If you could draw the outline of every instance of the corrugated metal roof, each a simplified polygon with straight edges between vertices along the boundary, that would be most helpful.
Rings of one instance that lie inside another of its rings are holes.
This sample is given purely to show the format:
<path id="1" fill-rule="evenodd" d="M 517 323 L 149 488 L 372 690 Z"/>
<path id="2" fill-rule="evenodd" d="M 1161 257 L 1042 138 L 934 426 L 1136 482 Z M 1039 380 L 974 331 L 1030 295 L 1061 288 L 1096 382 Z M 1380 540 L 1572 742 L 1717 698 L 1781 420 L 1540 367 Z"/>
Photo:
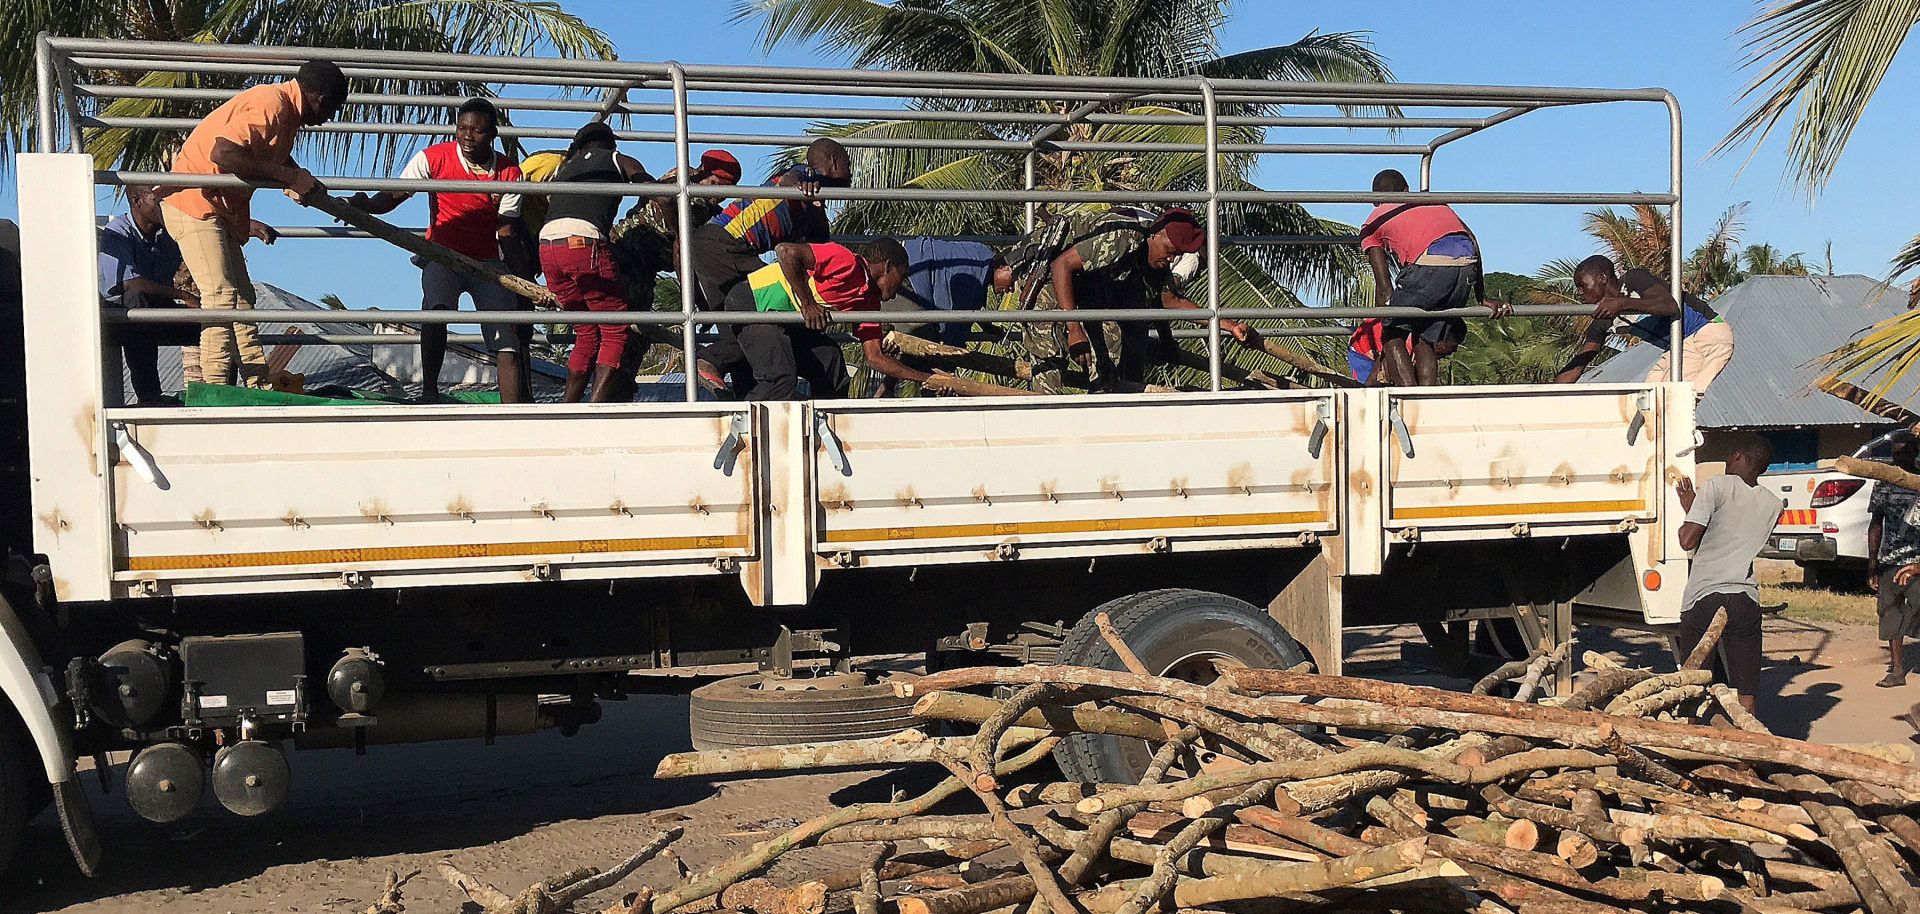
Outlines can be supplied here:
<path id="1" fill-rule="evenodd" d="M 1877 322 L 1906 312 L 1906 295 L 1864 275 L 1831 276 L 1760 276 L 1747 279 L 1711 302 L 1735 330 L 1735 354 L 1730 364 L 1710 387 L 1698 408 L 1698 425 L 1709 428 L 1887 424 L 1891 422 L 1814 388 L 1817 360 Z M 1641 381 L 1662 352 L 1654 346 L 1638 345 L 1618 354 L 1586 375 L 1582 382 L 1615 383 Z M 1920 377 L 1909 377 L 1894 387 L 1886 396 L 1912 410 L 1920 401 Z M 1858 384 L 1871 388 L 1871 379 Z"/>

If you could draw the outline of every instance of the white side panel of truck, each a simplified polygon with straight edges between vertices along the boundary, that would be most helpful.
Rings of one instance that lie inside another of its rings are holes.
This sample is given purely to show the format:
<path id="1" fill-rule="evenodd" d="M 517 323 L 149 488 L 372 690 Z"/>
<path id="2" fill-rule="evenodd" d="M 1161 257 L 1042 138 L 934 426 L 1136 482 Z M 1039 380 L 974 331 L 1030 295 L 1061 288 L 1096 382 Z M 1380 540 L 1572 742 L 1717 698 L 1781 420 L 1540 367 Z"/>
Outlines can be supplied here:
<path id="1" fill-rule="evenodd" d="M 1054 556 L 1302 544 L 1337 528 L 1339 499 L 1331 482 L 1339 477 L 1334 395 L 1328 391 L 1271 394 L 1115 396 L 1089 399 L 1017 398 L 941 403 L 884 402 L 817 404 L 821 435 L 812 473 L 817 482 L 816 549 L 824 562 L 872 564 L 980 561 L 1026 554 Z"/>
<path id="2" fill-rule="evenodd" d="M 1474 390 L 1392 391 L 1388 405 L 1390 438 L 1386 451 L 1390 470 L 1385 525 L 1391 530 L 1496 527 L 1511 529 L 1517 524 L 1652 522 L 1657 509 L 1663 467 L 1657 447 L 1658 421 L 1648 388 L 1604 389 L 1583 386 L 1556 388 L 1495 388 Z M 1636 428 L 1634 415 L 1644 416 Z"/>
<path id="3" fill-rule="evenodd" d="M 186 594 L 418 584 L 715 574 L 754 557 L 759 543 L 754 481 L 762 463 L 747 443 L 744 403 L 651 406 L 387 407 L 113 410 L 132 440 L 113 468 L 117 588 L 128 594 Z M 724 450 L 734 453 L 731 467 L 713 465 Z"/>
<path id="4" fill-rule="evenodd" d="M 93 159 L 85 155 L 23 154 L 18 156 L 25 342 L 35 550 L 47 555 L 57 597 L 64 601 L 98 601 L 109 597 L 112 519 L 108 497 L 109 431 L 102 417 L 103 367 L 97 237 L 94 215 Z"/>

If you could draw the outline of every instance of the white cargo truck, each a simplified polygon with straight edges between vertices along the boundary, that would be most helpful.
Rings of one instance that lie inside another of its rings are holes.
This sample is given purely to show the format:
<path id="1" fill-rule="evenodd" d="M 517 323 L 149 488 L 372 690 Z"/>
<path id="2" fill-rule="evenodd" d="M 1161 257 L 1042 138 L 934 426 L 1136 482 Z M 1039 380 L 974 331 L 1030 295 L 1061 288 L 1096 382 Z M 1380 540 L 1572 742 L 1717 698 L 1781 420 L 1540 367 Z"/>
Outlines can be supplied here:
<path id="1" fill-rule="evenodd" d="M 610 98 L 538 102 L 584 115 L 631 93 L 671 93 L 671 105 L 628 107 L 673 119 L 675 131 L 626 138 L 670 142 L 684 174 L 689 142 L 785 144 L 793 138 L 689 133 L 687 91 L 906 97 L 937 93 L 1065 99 L 1135 118 L 1196 118 L 1214 138 L 1215 97 L 1232 104 L 1386 104 L 1496 108 L 1475 118 L 1355 118 L 1355 126 L 1451 128 L 1427 144 L 1359 149 L 1421 156 L 1422 184 L 1438 147 L 1535 108 L 1628 100 L 1675 106 L 1663 91 L 1307 84 L 1188 79 L 1119 80 L 689 66 L 43 39 L 41 151 L 17 157 L 23 271 L 18 317 L 26 369 L 0 397 L 25 411 L 25 434 L 9 437 L 8 563 L 0 625 L 0 857 L 50 796 L 84 869 L 101 857 L 76 777 L 76 759 L 130 751 L 123 791 L 142 816 L 168 822 L 195 810 L 206 789 L 241 815 L 270 811 L 289 790 L 283 749 L 497 736 L 592 723 L 600 697 L 692 687 L 695 745 L 722 746 L 885 734 L 910 724 L 905 704 L 863 677 L 859 657 L 926 652 L 929 663 L 1112 662 L 1087 618 L 1104 607 L 1154 672 L 1207 680 L 1218 662 L 1340 671 L 1345 626 L 1518 617 L 1534 639 L 1567 639 L 1575 612 L 1656 625 L 1676 621 L 1685 574 L 1672 481 L 1692 473 L 1694 393 L 1685 385 L 1219 390 L 1138 395 L 752 403 L 128 408 L 110 334 L 152 314 L 102 310 L 96 275 L 97 186 L 183 180 L 163 175 L 96 171 L 80 128 L 186 130 L 190 118 L 112 118 L 100 101 L 137 95 L 211 103 L 233 90 L 148 88 L 88 80 L 94 70 L 280 74 L 303 56 L 330 56 L 353 76 L 465 74 L 501 86 L 604 86 Z M 1678 173 L 1669 194 L 1184 193 L 1205 203 L 1217 255 L 1222 205 L 1391 200 L 1520 203 L 1646 202 L 1678 208 Z M 1140 764 L 1140 747 L 1115 739 L 1062 761 L 1076 777 L 1113 780 Z M 1112 193 L 1039 189 L 967 192 L 989 202 L 1116 203 Z M 1203 319 L 1353 317 L 1341 310 L 1186 311 Z M 830 199 L 955 199 L 929 190 L 850 188 Z M 439 185 L 342 175 L 323 178 L 334 191 Z M 728 189 L 575 185 L 602 192 L 699 197 Z M 683 313 L 630 315 L 696 333 L 690 299 Z M 1127 108 L 1134 96 L 1197 115 Z M 758 116 L 808 118 L 814 109 L 777 107 Z M 565 135 L 571 129 L 519 127 L 521 137 Z M 288 229 L 289 241 L 352 233 Z M 555 315 L 493 314 L 488 319 L 550 322 Z"/>

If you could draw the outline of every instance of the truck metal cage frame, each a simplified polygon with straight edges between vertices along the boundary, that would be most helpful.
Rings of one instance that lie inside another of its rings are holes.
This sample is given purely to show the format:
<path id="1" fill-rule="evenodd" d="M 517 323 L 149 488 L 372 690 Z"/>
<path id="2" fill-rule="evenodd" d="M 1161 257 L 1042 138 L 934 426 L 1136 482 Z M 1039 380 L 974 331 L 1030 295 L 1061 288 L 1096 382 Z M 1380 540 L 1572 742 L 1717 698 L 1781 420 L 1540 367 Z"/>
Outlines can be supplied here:
<path id="1" fill-rule="evenodd" d="M 602 99 L 525 97 L 496 92 L 496 105 L 511 110 L 671 118 L 671 131 L 616 130 L 621 140 L 673 144 L 678 180 L 675 184 L 500 183 L 496 189 L 526 194 L 590 194 L 674 198 L 681 235 L 688 235 L 694 199 L 795 198 L 798 188 L 762 186 L 705 187 L 687 183 L 691 143 L 788 147 L 811 141 L 809 134 L 694 132 L 694 118 L 809 119 L 902 119 L 982 123 L 1032 130 L 1022 139 L 843 138 L 847 147 L 904 147 L 1025 153 L 1024 189 L 821 188 L 824 200 L 959 201 L 1024 204 L 1029 231 L 1040 203 L 1200 203 L 1205 213 L 1207 264 L 1217 264 L 1222 245 L 1353 244 L 1339 236 L 1222 236 L 1219 215 L 1222 203 L 1667 205 L 1673 223 L 1672 276 L 1683 261 L 1681 110 L 1668 90 L 1385 83 L 1288 82 L 1192 77 L 1158 79 L 707 65 L 84 39 L 41 35 L 37 44 L 39 152 L 86 152 L 89 128 L 189 131 L 194 119 L 106 116 L 98 103 L 121 99 L 220 101 L 238 90 L 109 83 L 91 78 L 94 73 L 289 75 L 307 58 L 336 61 L 349 77 L 483 83 L 503 90 L 559 87 L 602 91 Z M 1542 108 L 1620 102 L 1659 103 L 1668 110 L 1669 188 L 1665 193 L 1433 191 L 1433 161 L 1443 147 Z M 677 324 L 683 351 L 694 351 L 697 325 L 799 321 L 797 314 L 695 311 L 693 285 L 682 282 L 680 312 L 428 312 L 379 309 L 326 312 L 253 309 L 253 322 L 452 324 Z M 1205 321 L 1211 391 L 1222 385 L 1221 319 L 1345 320 L 1368 317 L 1421 316 L 1485 317 L 1485 307 L 1438 313 L 1387 307 L 1220 308 L 1220 271 L 1208 268 L 1204 310 L 1138 309 L 1012 312 L 992 310 L 943 312 L 942 321 L 1013 323 L 1076 321 Z M 1418 155 L 1419 191 L 1222 190 L 1219 158 L 1228 155 Z M 1035 188 L 1035 157 L 1054 150 L 1204 154 L 1205 189 L 1151 192 Z M 804 95 L 885 100 L 936 99 L 956 102 L 1063 101 L 1061 113 L 995 110 L 693 103 L 694 93 L 759 96 Z M 1421 143 L 1223 143 L 1221 127 L 1358 128 L 1437 132 Z M 1203 143 L 1101 142 L 1060 138 L 1071 126 L 1081 124 L 1200 125 Z M 1222 106 L 1252 106 L 1252 110 L 1326 105 L 1496 109 L 1479 116 L 1221 114 Z M 96 185 L 245 186 L 238 177 L 100 170 L 92 176 Z M 322 175 L 332 190 L 465 191 L 464 182 Z M 108 310 L 106 321 L 129 323 L 233 323 L 232 312 L 177 309 Z M 308 130 L 333 134 L 435 135 L 449 131 L 445 124 L 357 123 L 348 119 Z M 397 104 L 458 107 L 463 97 L 349 94 L 346 106 Z M 835 323 L 924 323 L 925 313 L 831 313 Z M 313 225 L 282 230 L 288 238 L 365 237 L 356 230 Z M 509 126 L 503 137 L 569 138 L 571 129 Z M 1584 306 L 1522 305 L 1519 315 L 1585 315 Z M 1179 115 L 1114 110 L 1135 102 L 1180 108 Z M 679 273 L 691 275 L 691 251 L 681 248 Z M 685 398 L 696 400 L 696 378 L 686 372 Z M 633 96 L 665 92 L 668 102 L 633 100 Z M 1681 352 L 1675 347 L 1672 373 L 1681 377 Z"/>

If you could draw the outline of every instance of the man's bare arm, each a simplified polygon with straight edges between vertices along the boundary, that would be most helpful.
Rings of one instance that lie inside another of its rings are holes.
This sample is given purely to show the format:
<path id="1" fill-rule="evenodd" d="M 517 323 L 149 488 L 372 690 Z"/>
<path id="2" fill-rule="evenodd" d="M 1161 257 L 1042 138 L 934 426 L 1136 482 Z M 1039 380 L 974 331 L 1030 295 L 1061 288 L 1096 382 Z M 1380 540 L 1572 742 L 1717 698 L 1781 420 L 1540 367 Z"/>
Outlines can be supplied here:
<path id="1" fill-rule="evenodd" d="M 796 309 L 802 316 L 806 326 L 816 331 L 825 330 L 829 323 L 825 308 L 815 300 L 809 280 L 811 271 L 817 264 L 810 244 L 784 242 L 775 246 L 775 255 L 794 298 Z"/>
<path id="2" fill-rule="evenodd" d="M 1682 524 L 1678 532 L 1678 540 L 1682 549 L 1690 552 L 1697 549 L 1707 526 L 1693 522 L 1687 522 Z"/>
<path id="3" fill-rule="evenodd" d="M 1374 305 L 1383 308 L 1389 304 L 1392 292 L 1392 279 L 1386 252 L 1383 247 L 1376 246 L 1367 250 L 1366 254 L 1371 267 L 1374 284 Z"/>

